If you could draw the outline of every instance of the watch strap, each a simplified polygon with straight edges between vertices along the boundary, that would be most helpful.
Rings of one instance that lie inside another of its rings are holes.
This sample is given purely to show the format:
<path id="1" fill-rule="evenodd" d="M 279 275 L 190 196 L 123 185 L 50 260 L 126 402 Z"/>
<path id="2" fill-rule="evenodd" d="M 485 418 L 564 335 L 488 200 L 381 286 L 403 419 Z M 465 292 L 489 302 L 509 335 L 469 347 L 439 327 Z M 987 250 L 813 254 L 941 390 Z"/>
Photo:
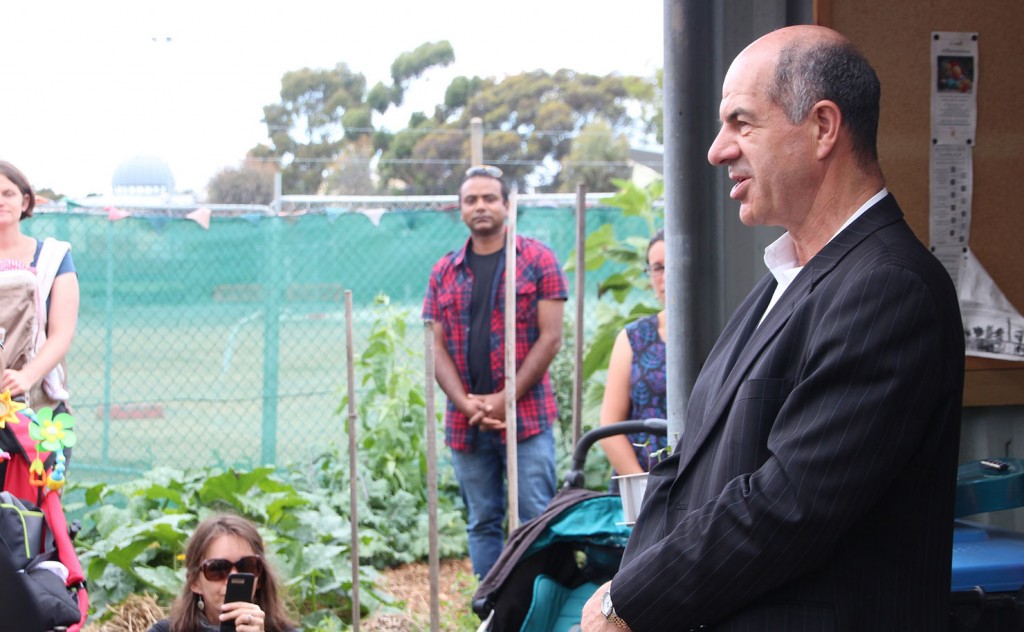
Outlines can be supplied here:
<path id="1" fill-rule="evenodd" d="M 607 621 L 620 628 L 625 629 L 629 629 L 629 625 L 615 612 L 614 605 L 611 605 L 610 612 L 604 613 Z M 610 603 L 610 589 L 605 596 L 605 599 Z"/>

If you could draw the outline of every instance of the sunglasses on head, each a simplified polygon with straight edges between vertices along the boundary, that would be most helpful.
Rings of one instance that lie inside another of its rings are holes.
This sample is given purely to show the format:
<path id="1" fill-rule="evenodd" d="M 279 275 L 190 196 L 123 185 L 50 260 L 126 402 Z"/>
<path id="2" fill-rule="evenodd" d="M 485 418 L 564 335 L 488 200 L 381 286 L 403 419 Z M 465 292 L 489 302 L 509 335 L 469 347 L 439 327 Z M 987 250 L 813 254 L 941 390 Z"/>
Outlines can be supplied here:
<path id="1" fill-rule="evenodd" d="M 243 557 L 234 562 L 226 559 L 215 558 L 203 561 L 200 566 L 202 573 L 207 580 L 216 582 L 225 580 L 233 569 L 245 573 L 250 573 L 256 576 L 261 576 L 263 569 L 263 559 L 259 556 L 254 555 Z"/>
<path id="2" fill-rule="evenodd" d="M 503 175 L 503 171 L 499 168 L 488 165 L 471 166 L 465 173 L 466 178 L 477 176 L 486 176 L 500 179 Z"/>

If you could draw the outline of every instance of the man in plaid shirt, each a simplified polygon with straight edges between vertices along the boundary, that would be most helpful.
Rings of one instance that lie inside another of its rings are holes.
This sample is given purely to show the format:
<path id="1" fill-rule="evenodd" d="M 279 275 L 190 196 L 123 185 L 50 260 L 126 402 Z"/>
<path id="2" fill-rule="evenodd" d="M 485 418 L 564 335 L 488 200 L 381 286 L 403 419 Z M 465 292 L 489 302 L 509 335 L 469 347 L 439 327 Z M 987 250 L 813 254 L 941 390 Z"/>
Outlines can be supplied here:
<path id="1" fill-rule="evenodd" d="M 447 395 L 445 433 L 462 496 L 469 511 L 468 542 L 474 572 L 483 578 L 500 555 L 504 540 L 506 450 L 505 445 L 504 343 L 505 317 L 505 223 L 509 207 L 509 191 L 498 168 L 485 166 L 469 169 L 458 193 L 462 217 L 472 233 L 463 247 L 442 257 L 432 270 L 424 302 L 423 318 L 435 321 L 435 369 L 438 383 Z M 556 491 L 555 455 L 552 425 L 557 417 L 557 407 L 547 369 L 561 346 L 563 311 L 568 282 L 555 255 L 547 246 L 532 238 L 516 236 L 516 382 L 519 521 L 526 522 L 542 512 Z"/>

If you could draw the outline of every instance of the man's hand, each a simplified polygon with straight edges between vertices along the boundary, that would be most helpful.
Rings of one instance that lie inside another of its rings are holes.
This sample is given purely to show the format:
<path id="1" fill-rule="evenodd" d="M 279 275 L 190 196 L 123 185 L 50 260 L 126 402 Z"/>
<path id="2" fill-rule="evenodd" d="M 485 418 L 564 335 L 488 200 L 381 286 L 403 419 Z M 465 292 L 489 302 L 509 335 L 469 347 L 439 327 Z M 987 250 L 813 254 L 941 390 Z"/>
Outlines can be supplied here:
<path id="1" fill-rule="evenodd" d="M 602 612 L 601 605 L 604 594 L 611 588 L 611 581 L 608 581 L 597 590 L 586 603 L 582 611 L 581 632 L 629 632 L 629 628 L 622 628 L 607 620 Z"/>
<path id="2" fill-rule="evenodd" d="M 468 395 L 474 415 L 467 414 L 469 425 L 478 425 L 482 431 L 494 431 L 503 430 L 506 426 L 504 422 L 505 417 L 504 391 L 485 395 L 473 394 Z"/>
<path id="3" fill-rule="evenodd" d="M 457 409 L 467 417 L 469 425 L 477 425 L 479 421 L 487 412 L 483 409 L 484 404 L 477 395 L 469 394 L 456 403 Z"/>

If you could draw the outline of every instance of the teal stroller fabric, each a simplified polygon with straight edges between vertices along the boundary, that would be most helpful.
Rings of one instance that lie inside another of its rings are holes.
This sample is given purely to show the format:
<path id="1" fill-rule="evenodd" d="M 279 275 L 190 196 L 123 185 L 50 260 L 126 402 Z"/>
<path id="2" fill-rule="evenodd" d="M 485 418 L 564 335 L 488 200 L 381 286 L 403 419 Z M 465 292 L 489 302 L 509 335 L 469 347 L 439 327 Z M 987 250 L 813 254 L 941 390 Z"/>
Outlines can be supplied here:
<path id="1" fill-rule="evenodd" d="M 489 632 L 548 632 L 573 630 L 579 623 L 582 606 L 593 592 L 617 571 L 631 528 L 625 525 L 620 496 L 574 488 L 565 488 L 558 493 L 545 512 L 513 533 L 494 567 L 482 581 L 474 597 L 474 610 L 484 619 L 493 610 Z"/>
<path id="2" fill-rule="evenodd" d="M 535 581 L 531 606 L 519 632 L 569 632 L 579 629 L 581 612 L 587 601 L 599 587 L 597 583 L 587 582 L 573 589 L 568 588 L 551 578 L 542 574 Z"/>

